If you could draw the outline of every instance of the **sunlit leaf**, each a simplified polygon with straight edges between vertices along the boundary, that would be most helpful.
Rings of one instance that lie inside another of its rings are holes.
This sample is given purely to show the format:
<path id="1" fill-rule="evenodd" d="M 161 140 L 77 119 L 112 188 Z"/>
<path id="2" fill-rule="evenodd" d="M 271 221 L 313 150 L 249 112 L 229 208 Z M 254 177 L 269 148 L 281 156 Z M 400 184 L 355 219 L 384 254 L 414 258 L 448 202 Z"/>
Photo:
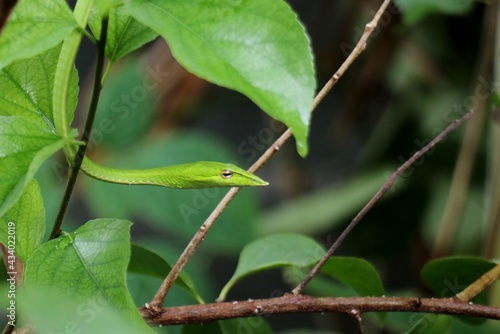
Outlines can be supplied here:
<path id="1" fill-rule="evenodd" d="M 15 242 L 15 255 L 25 262 L 31 255 L 34 250 L 41 244 L 45 231 L 45 212 L 39 186 L 35 179 L 32 179 L 17 202 L 5 215 L 0 221 L 0 243 L 3 243 L 6 247 L 11 244 L 10 241 Z"/>
<path id="2" fill-rule="evenodd" d="M 16 6 L 5 27 L 0 35 L 0 68 L 7 66 L 15 60 L 29 58 L 55 46 L 63 40 L 71 31 L 78 26 L 67 4 L 64 0 L 53 0 L 49 1 L 33 0 L 21 0 Z M 34 69 L 32 73 L 38 73 Z"/>
<path id="3" fill-rule="evenodd" d="M 271 116 L 287 124 L 292 130 L 297 141 L 298 152 L 303 156 L 307 154 L 307 140 L 310 114 L 315 88 L 315 78 L 310 44 L 302 26 L 289 6 L 282 0 L 231 1 L 227 0 L 210 1 L 192 0 L 187 1 L 141 0 L 124 0 L 125 5 L 131 15 L 143 24 L 157 32 L 166 39 L 174 56 L 186 69 L 200 77 L 222 86 L 236 90 L 246 95 Z"/>
<path id="4" fill-rule="evenodd" d="M 139 328 L 147 327 L 138 312 L 127 290 L 125 277 L 130 255 L 130 243 L 129 231 L 131 223 L 125 220 L 113 219 L 99 219 L 88 222 L 73 233 L 64 235 L 57 239 L 50 241 L 37 248 L 27 263 L 25 273 L 25 285 L 28 291 L 37 291 L 57 287 L 57 293 L 74 297 L 85 301 L 90 300 L 104 308 L 110 308 L 125 317 Z"/>

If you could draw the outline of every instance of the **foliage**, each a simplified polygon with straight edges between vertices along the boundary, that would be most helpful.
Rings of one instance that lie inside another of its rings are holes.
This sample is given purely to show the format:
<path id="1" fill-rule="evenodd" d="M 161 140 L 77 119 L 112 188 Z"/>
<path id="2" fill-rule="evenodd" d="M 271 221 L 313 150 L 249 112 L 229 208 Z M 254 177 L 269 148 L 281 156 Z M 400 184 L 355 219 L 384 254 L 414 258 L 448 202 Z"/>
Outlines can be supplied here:
<path id="1" fill-rule="evenodd" d="M 79 0 L 73 11 L 64 1 L 20 0 L 0 36 L 0 200 L 0 244 L 9 245 L 10 235 L 15 234 L 15 259 L 25 265 L 23 287 L 18 293 L 17 306 L 26 315 L 17 325 L 29 323 L 42 333 L 65 331 L 139 333 L 164 332 L 162 328 L 150 329 L 136 309 L 146 303 L 175 263 L 182 248 L 225 194 L 221 188 L 185 190 L 144 187 L 129 187 L 81 178 L 61 236 L 47 241 L 46 230 L 51 228 L 61 201 L 60 192 L 67 177 L 65 162 L 73 163 L 75 150 L 83 144 L 78 138 L 83 128 L 80 124 L 90 100 L 84 89 L 86 73 L 76 71 L 75 58 L 83 37 L 107 57 L 107 69 L 96 77 L 103 85 L 88 151 L 105 165 L 121 168 L 143 168 L 203 160 L 215 160 L 249 164 L 269 146 L 279 131 L 270 125 L 236 145 L 217 134 L 221 128 L 238 133 L 246 118 L 244 111 L 233 116 L 240 103 L 221 116 L 212 113 L 241 98 L 229 92 L 221 102 L 215 98 L 196 104 L 196 97 L 186 99 L 196 107 L 179 117 L 196 126 L 167 131 L 154 109 L 159 104 L 158 87 L 175 81 L 182 70 L 152 66 L 139 55 L 151 41 L 164 38 L 177 62 L 189 73 L 217 85 L 243 94 L 268 115 L 292 130 L 299 156 L 316 155 L 321 147 L 310 132 L 316 77 L 311 41 L 293 9 L 283 0 L 166 1 L 160 0 Z M 462 94 L 463 87 L 453 87 L 452 93 L 427 92 L 418 85 L 428 80 L 403 53 L 396 56 L 385 77 L 387 87 L 404 100 L 389 104 L 359 156 L 359 166 L 369 166 L 339 182 L 262 209 L 257 198 L 265 190 L 244 189 L 225 210 L 200 250 L 177 280 L 164 305 L 201 304 L 218 296 L 216 286 L 221 285 L 218 301 L 239 297 L 243 283 L 279 270 L 289 286 L 299 283 L 332 244 L 331 236 L 360 210 L 387 178 L 387 173 L 403 160 L 377 163 L 399 143 L 398 135 L 405 136 L 404 126 L 413 121 L 420 132 L 430 137 L 444 123 L 429 111 L 449 104 Z M 318 296 L 383 296 L 392 292 L 382 260 L 393 259 L 418 233 L 422 247 L 431 248 L 441 227 L 440 220 L 451 181 L 439 168 L 431 181 L 421 179 L 433 173 L 413 167 L 368 218 L 365 227 L 354 232 L 344 247 L 355 255 L 331 257 L 305 292 Z M 438 297 L 453 296 L 494 266 L 495 262 L 475 256 L 454 256 L 438 258 L 421 266 L 421 280 L 429 289 L 422 293 Z M 465 333 L 473 329 L 498 330 L 498 324 L 442 315 L 379 315 L 368 319 L 369 325 L 406 333 Z M 404 24 L 413 25 L 432 22 L 437 15 L 467 15 L 473 10 L 474 1 L 400 1 L 395 2 L 403 14 Z M 263 334 L 275 331 L 265 318 L 245 319 L 222 320 L 205 325 L 187 325 L 172 331 L 186 333 L 230 333 L 253 330 Z M 479 254 L 481 232 L 477 224 L 463 231 L 454 245 L 459 252 Z M 211 274 L 219 258 L 227 260 L 239 256 L 233 275 L 220 285 Z M 473 203 L 464 207 L 463 222 L 483 213 L 480 185 L 467 194 Z M 301 171 L 302 189 L 332 172 L 330 168 L 320 176 Z M 292 168 L 277 167 L 285 183 L 297 186 Z M 413 43 L 428 44 L 429 33 L 404 36 Z M 409 197 L 410 192 L 430 185 L 433 193 L 429 196 Z M 484 290 L 473 302 L 487 304 L 491 300 Z M 398 200 L 417 204 L 411 214 Z M 0 294 L 7 295 L 6 279 L 1 275 Z M 460 141 L 453 134 L 446 147 L 455 147 Z M 446 110 L 443 117 L 452 119 L 459 113 Z M 496 151 L 479 153 L 495 161 Z M 100 37 L 104 27 L 108 27 L 105 45 Z M 196 92 L 194 81 L 188 81 L 189 93 Z M 5 274 L 14 260 L 5 258 Z M 114 217 L 83 220 L 87 216 Z M 235 145 L 240 156 L 231 152 Z M 248 118 L 259 119 L 254 112 Z"/>

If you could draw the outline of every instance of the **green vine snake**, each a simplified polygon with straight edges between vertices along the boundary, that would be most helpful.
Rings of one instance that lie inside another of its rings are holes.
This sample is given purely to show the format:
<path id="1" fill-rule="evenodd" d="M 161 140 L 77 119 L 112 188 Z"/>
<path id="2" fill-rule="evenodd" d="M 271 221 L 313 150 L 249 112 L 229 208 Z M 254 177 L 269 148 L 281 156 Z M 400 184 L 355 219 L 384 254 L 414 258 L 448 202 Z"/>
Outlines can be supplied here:
<path id="1" fill-rule="evenodd" d="M 256 176 L 234 165 L 226 163 L 203 161 L 157 168 L 145 169 L 115 169 L 102 166 L 85 157 L 81 166 L 81 170 L 88 175 L 99 180 L 114 183 L 134 185 L 153 185 L 176 188 L 236 187 L 249 186 L 265 186 L 269 184 Z M 64 40 L 55 74 L 53 99 L 54 121 L 57 132 L 67 137 L 70 130 L 70 112 L 68 112 L 68 94 L 72 69 L 77 50 L 81 40 L 81 30 L 76 29 Z M 92 1 L 79 1 L 74 13 L 80 27 L 85 27 L 90 11 Z M 72 145 L 66 145 L 65 150 L 68 157 L 74 157 L 76 152 Z"/>

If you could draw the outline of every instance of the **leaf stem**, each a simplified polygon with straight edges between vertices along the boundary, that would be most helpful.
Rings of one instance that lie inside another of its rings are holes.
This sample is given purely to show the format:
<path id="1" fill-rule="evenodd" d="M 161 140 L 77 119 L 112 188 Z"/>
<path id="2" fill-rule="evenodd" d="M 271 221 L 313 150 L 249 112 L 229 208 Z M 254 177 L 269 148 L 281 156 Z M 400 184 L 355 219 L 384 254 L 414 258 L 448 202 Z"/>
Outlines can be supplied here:
<path id="1" fill-rule="evenodd" d="M 232 188 L 225 196 L 206 220 L 195 235 L 191 240 L 161 285 L 151 301 L 148 308 L 154 312 L 160 312 L 164 299 L 185 265 L 204 239 L 206 235 L 216 220 L 239 191 L 239 188 Z M 376 27 L 383 13 L 392 0 L 385 0 L 382 4 L 372 20 L 366 26 L 365 31 L 358 43 L 351 53 L 341 66 L 315 97 L 311 110 L 313 111 L 340 78 L 347 70 L 354 61 L 363 51 L 366 47 L 368 39 Z M 267 162 L 272 155 L 292 136 L 291 130 L 287 129 L 262 155 L 248 170 L 250 173 L 254 173 Z"/>
<path id="2" fill-rule="evenodd" d="M 62 201 L 52 230 L 49 239 L 53 239 L 59 236 L 61 232 L 61 228 L 76 181 L 79 171 L 84 159 L 94 120 L 98 104 L 100 93 L 102 88 L 101 81 L 105 60 L 105 47 L 107 34 L 108 18 L 103 18 L 101 33 L 99 41 L 97 45 L 98 47 L 97 57 L 94 81 L 92 96 L 82 138 L 83 145 L 79 146 L 70 169 L 68 179 Z"/>
<path id="3" fill-rule="evenodd" d="M 456 295 L 456 296 L 460 301 L 467 302 L 473 299 L 477 295 L 484 290 L 494 282 L 500 277 L 500 264 L 497 265 L 484 274 L 471 284 L 465 289 Z"/>

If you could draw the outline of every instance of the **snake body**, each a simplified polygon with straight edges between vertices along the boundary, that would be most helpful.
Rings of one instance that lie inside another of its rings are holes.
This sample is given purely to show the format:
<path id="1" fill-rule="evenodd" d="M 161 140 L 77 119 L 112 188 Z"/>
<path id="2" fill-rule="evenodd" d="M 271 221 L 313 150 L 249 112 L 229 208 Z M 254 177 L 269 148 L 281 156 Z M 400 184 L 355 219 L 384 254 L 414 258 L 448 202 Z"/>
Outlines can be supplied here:
<path id="1" fill-rule="evenodd" d="M 232 164 L 208 161 L 201 161 L 190 163 L 174 165 L 164 167 L 144 169 L 117 169 L 105 167 L 98 164 L 87 158 L 85 158 L 82 165 L 81 170 L 86 174 L 96 179 L 112 183 L 135 185 L 153 185 L 174 188 L 181 188 L 185 189 L 194 188 L 222 187 L 263 186 L 269 184 L 256 176 Z"/>

